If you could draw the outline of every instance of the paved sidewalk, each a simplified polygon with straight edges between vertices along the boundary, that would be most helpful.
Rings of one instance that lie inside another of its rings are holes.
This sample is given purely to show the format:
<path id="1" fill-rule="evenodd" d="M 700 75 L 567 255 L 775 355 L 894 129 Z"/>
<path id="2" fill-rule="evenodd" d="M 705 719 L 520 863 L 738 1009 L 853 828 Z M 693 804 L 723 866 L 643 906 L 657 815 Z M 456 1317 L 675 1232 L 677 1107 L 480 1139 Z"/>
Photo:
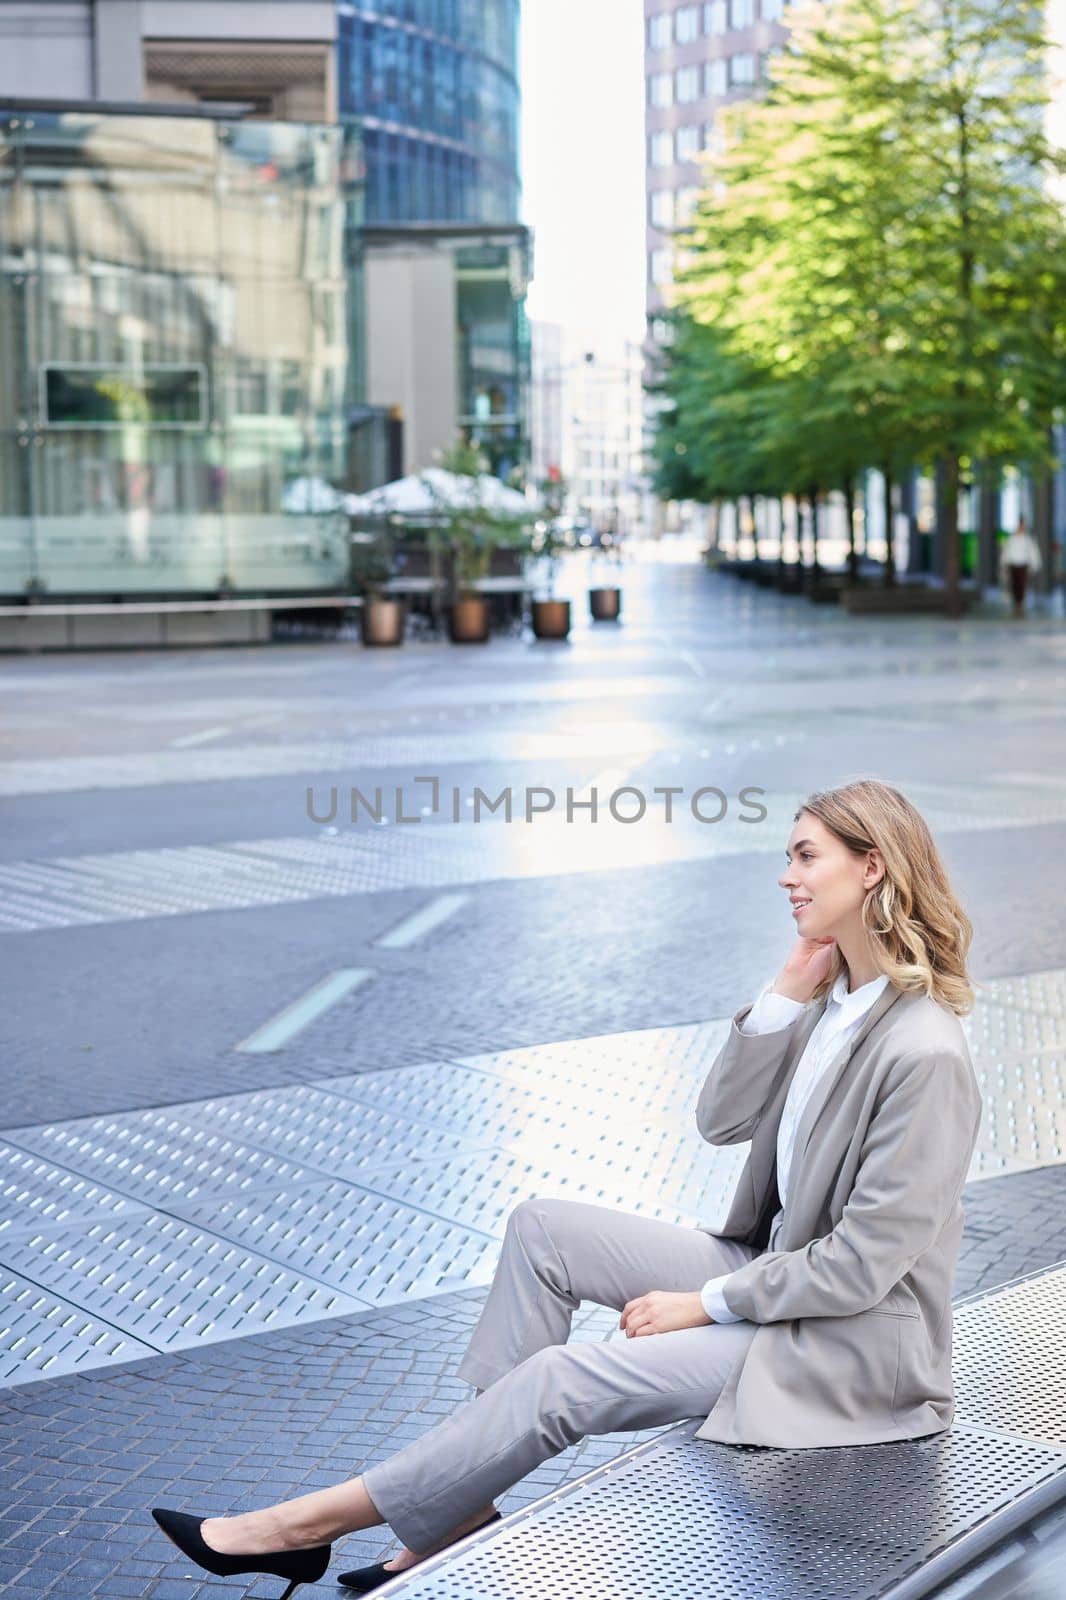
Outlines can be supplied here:
<path id="1" fill-rule="evenodd" d="M 623 624 L 593 626 L 584 615 L 585 558 L 567 564 L 576 627 L 565 646 L 509 636 L 469 650 L 429 641 L 382 653 L 342 643 L 0 660 L 9 711 L 0 738 L 0 941 L 7 980 L 0 1175 L 0 1590 L 21 1597 L 192 1596 L 220 1589 L 191 1576 L 146 1515 L 155 1502 L 215 1513 L 248 1508 L 351 1476 L 416 1435 L 472 1392 L 453 1375 L 482 1302 L 509 1210 L 528 1193 L 564 1193 L 691 1223 L 723 1216 L 744 1150 L 712 1150 L 694 1133 L 693 1100 L 729 1016 L 782 960 L 794 935 L 777 877 L 793 812 L 806 792 L 868 774 L 897 782 L 929 818 L 974 925 L 978 1006 L 967 1024 L 987 1108 L 969 1185 L 957 1294 L 1066 1259 L 1063 1156 L 1066 933 L 1057 890 L 1066 832 L 1066 639 L 1059 619 L 854 619 L 666 560 L 649 547 L 623 570 Z M 587 1439 L 518 1484 L 501 1505 L 513 1510 L 649 1434 Z M 387 1528 L 346 1540 L 341 1566 L 373 1560 L 394 1542 Z M 345 809 L 351 788 L 382 792 L 385 821 L 352 823 Z M 511 787 L 519 815 L 472 817 L 474 793 Z M 584 1306 L 574 1337 L 618 1337 L 615 1313 Z M 709 823 L 689 809 L 697 790 L 721 790 L 727 814 Z M 519 821 L 527 788 L 557 796 L 553 813 Z M 739 796 L 758 789 L 765 819 L 743 820 Z M 601 809 L 565 817 L 566 792 Z M 276 1596 L 277 1579 L 246 1592 Z"/>

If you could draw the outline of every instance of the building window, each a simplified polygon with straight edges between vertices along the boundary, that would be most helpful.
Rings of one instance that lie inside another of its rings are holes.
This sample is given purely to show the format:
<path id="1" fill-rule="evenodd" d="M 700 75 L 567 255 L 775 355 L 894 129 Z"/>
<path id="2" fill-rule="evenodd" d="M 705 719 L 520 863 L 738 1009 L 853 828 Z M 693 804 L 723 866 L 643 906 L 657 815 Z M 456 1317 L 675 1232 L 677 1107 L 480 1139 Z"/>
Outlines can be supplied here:
<path id="1" fill-rule="evenodd" d="M 660 249 L 651 251 L 649 260 L 651 281 L 656 284 L 667 284 L 672 283 L 671 252 L 667 249 Z"/>
<path id="2" fill-rule="evenodd" d="M 755 11 L 754 0 L 730 0 L 731 25 L 733 29 L 739 29 L 751 26 L 755 20 Z"/>
<path id="3" fill-rule="evenodd" d="M 724 95 L 727 91 L 728 84 L 726 59 L 722 58 L 705 63 L 704 72 L 704 92 L 709 95 L 716 96 Z"/>
<path id="4" fill-rule="evenodd" d="M 676 39 L 679 44 L 691 42 L 699 37 L 700 27 L 699 7 L 695 5 L 686 5 L 678 10 L 676 14 Z"/>
<path id="5" fill-rule="evenodd" d="M 678 104 L 686 104 L 694 102 L 700 98 L 700 69 L 698 65 L 692 65 L 677 69 L 676 78 L 676 99 Z"/>
<path id="6" fill-rule="evenodd" d="M 650 321 L 650 330 L 652 338 L 661 345 L 666 345 L 674 342 L 675 332 L 674 324 L 666 318 L 659 317 L 653 317 Z"/>
<path id="7" fill-rule="evenodd" d="M 673 76 L 670 72 L 652 75 L 649 79 L 650 102 L 653 107 L 662 108 L 671 106 L 673 102 Z"/>
<path id="8" fill-rule="evenodd" d="M 677 225 L 686 226 L 692 222 L 698 202 L 700 190 L 696 184 L 679 189 L 676 194 L 676 202 L 675 217 Z"/>
<path id="9" fill-rule="evenodd" d="M 677 129 L 676 133 L 678 161 L 692 161 L 698 158 L 701 147 L 701 130 L 699 124 L 690 124 Z"/>
<path id="10" fill-rule="evenodd" d="M 652 134 L 650 138 L 650 164 L 655 167 L 663 167 L 672 165 L 674 160 L 674 136 L 672 130 L 662 130 Z"/>
<path id="11" fill-rule="evenodd" d="M 649 19 L 648 32 L 648 41 L 650 49 L 660 49 L 669 47 L 672 42 L 672 13 L 666 12 L 654 16 Z"/>
<path id="12" fill-rule="evenodd" d="M 710 0 L 704 7 L 704 33 L 711 35 L 720 35 L 726 33 L 728 24 L 727 0 Z"/>
<path id="13" fill-rule="evenodd" d="M 784 0 L 761 0 L 760 13 L 762 20 L 769 22 L 780 20 L 783 16 L 784 6 Z"/>
<path id="14" fill-rule="evenodd" d="M 674 196 L 673 191 L 665 189 L 652 192 L 650 199 L 650 214 L 652 223 L 656 228 L 665 230 L 670 228 L 674 225 L 675 217 Z"/>
<path id="15" fill-rule="evenodd" d="M 756 77 L 756 64 L 754 55 L 749 53 L 733 55 L 729 60 L 729 82 L 731 86 L 744 86 L 754 84 Z"/>

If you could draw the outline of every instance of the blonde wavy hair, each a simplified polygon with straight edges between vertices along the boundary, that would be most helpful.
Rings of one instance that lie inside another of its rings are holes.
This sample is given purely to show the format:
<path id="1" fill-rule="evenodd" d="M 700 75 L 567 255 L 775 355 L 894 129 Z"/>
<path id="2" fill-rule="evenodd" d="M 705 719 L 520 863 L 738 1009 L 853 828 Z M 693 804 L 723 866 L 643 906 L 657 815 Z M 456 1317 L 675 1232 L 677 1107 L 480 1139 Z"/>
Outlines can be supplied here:
<path id="1" fill-rule="evenodd" d="M 879 849 L 885 864 L 884 877 L 867 892 L 860 912 L 878 966 L 892 984 L 906 991 L 925 993 L 960 1016 L 971 1011 L 975 990 L 966 969 L 966 958 L 973 936 L 972 924 L 954 893 L 928 826 L 918 811 L 897 789 L 879 780 L 867 779 L 811 794 L 796 812 L 794 821 L 804 812 L 814 816 L 850 850 L 860 855 Z M 838 948 L 829 971 L 812 998 L 827 994 L 846 964 Z"/>

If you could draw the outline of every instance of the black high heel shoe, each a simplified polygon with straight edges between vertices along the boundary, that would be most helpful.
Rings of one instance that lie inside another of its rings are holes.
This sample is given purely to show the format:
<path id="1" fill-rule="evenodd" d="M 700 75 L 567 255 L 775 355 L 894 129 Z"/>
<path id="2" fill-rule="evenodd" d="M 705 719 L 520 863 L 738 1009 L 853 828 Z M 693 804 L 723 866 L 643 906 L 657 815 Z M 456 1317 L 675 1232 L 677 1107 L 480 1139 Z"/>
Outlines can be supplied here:
<path id="1" fill-rule="evenodd" d="M 328 1544 L 286 1552 L 268 1552 L 255 1556 L 225 1554 L 215 1551 L 205 1543 L 199 1529 L 205 1518 L 161 1508 L 152 1508 L 152 1515 L 164 1533 L 188 1558 L 214 1575 L 222 1576 L 249 1573 L 276 1575 L 291 1582 L 279 1600 L 289 1600 L 300 1583 L 316 1581 L 324 1575 L 331 1559 L 332 1545 Z"/>
<path id="2" fill-rule="evenodd" d="M 383 1561 L 361 1568 L 339 1574 L 336 1581 L 342 1585 L 359 1593 L 369 1593 L 399 1573 L 387 1570 Z M 497 1511 L 476 1528 L 468 1531 L 472 1534 L 491 1522 L 502 1520 L 502 1514 Z"/>

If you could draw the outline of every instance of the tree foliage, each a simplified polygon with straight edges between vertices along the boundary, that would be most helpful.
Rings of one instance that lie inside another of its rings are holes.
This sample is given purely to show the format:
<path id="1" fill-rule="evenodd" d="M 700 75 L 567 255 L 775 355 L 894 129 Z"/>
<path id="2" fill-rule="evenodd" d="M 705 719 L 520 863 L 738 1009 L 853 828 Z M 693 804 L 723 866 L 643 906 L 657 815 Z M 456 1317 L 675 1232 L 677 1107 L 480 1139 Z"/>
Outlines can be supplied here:
<path id="1" fill-rule="evenodd" d="M 790 42 L 774 59 L 765 94 L 730 110 L 679 259 L 671 344 L 665 353 L 656 487 L 701 498 L 842 487 L 870 466 L 891 477 L 912 466 L 942 464 L 947 487 L 944 532 L 949 610 L 958 610 L 957 498 L 960 473 L 976 461 L 1048 465 L 1050 428 L 1066 391 L 1066 223 L 1048 185 L 1066 166 L 1044 135 L 1048 57 L 1040 7 L 1017 0 L 995 7 L 986 0 L 815 0 L 791 11 Z"/>

